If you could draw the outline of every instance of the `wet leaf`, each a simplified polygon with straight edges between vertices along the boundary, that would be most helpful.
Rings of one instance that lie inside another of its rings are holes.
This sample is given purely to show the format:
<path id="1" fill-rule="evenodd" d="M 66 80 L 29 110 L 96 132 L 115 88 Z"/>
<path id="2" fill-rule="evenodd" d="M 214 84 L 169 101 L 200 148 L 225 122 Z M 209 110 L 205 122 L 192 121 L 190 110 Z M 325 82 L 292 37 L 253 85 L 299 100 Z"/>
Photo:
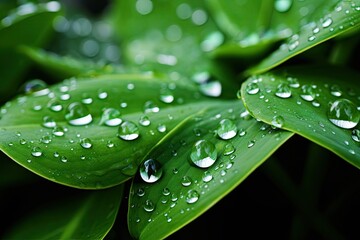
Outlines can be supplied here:
<path id="1" fill-rule="evenodd" d="M 273 128 L 267 124 L 257 121 L 249 115 L 240 101 L 236 101 L 223 104 L 198 114 L 184 124 L 182 131 L 175 132 L 169 136 L 166 143 L 159 144 L 145 159 L 134 179 L 130 192 L 128 221 L 130 233 L 137 239 L 163 239 L 193 220 L 211 207 L 239 184 L 273 153 L 284 142 L 293 135 L 293 133 Z M 152 183 L 149 179 L 156 180 Z"/>
<path id="2" fill-rule="evenodd" d="M 123 184 L 109 189 L 93 191 L 82 195 L 66 199 L 66 198 L 56 204 L 46 206 L 34 214 L 20 220 L 18 225 L 13 227 L 12 231 L 7 234 L 6 239 L 94 239 L 103 239 L 108 233 L 114 224 L 123 195 Z"/>
<path id="3" fill-rule="evenodd" d="M 286 43 L 282 44 L 277 50 L 264 59 L 259 63 L 246 71 L 247 75 L 263 73 L 277 66 L 291 58 L 323 42 L 340 35 L 359 29 L 360 23 L 360 15 L 359 4 L 354 1 L 341 1 L 336 5 L 331 7 L 327 12 L 315 20 L 301 27 L 299 31 L 288 38 Z"/>
<path id="4" fill-rule="evenodd" d="M 359 132 L 357 124 L 360 118 L 360 113 L 358 109 L 360 89 L 356 81 L 360 77 L 359 73 L 347 68 L 309 66 L 303 66 L 284 69 L 252 77 L 242 84 L 241 93 L 245 105 L 249 111 L 254 117 L 274 126 L 294 132 L 328 149 L 358 168 L 360 167 Z"/>

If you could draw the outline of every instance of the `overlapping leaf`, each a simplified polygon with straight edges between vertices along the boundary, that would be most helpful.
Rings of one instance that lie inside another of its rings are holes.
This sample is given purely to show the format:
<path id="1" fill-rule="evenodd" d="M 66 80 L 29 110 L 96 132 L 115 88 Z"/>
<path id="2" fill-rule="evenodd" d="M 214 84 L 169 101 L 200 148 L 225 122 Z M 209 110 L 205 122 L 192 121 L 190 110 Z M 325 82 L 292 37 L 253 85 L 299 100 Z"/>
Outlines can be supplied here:
<path id="1" fill-rule="evenodd" d="M 360 16 L 359 3 L 355 1 L 340 1 L 337 5 L 333 6 L 323 15 L 302 27 L 299 32 L 289 37 L 288 41 L 280 46 L 279 49 L 274 52 L 253 67 L 246 71 L 248 75 L 262 73 L 269 70 L 274 67 L 275 67 L 293 57 L 321 43 L 346 32 L 358 30 L 360 25 Z"/>
<path id="2" fill-rule="evenodd" d="M 236 187 L 275 151 L 283 143 L 294 134 L 293 133 L 273 128 L 265 123 L 259 122 L 249 116 L 241 102 L 237 100 L 217 106 L 198 114 L 185 123 L 182 131 L 169 136 L 166 143 L 158 145 L 144 160 L 152 159 L 159 163 L 155 168 L 148 167 L 143 179 L 137 174 L 133 182 L 130 195 L 128 221 L 130 232 L 136 239 L 162 239 L 179 229 L 203 213 Z M 190 155 L 196 155 L 202 152 L 204 168 L 196 166 L 192 161 Z M 206 141 L 211 146 L 204 146 L 204 149 L 194 147 L 200 141 Z M 214 159 L 213 151 L 216 151 L 216 161 L 210 166 L 205 166 L 210 157 Z M 160 179 L 153 183 L 148 180 L 161 173 Z"/>
<path id="3" fill-rule="evenodd" d="M 328 67 L 310 66 L 305 67 L 289 68 L 249 78 L 242 86 L 241 91 L 242 98 L 246 107 L 253 116 L 265 122 L 273 125 L 299 134 L 313 141 L 335 153 L 356 167 L 360 168 L 359 131 L 356 126 L 360 118 L 358 107 L 360 103 L 359 98 L 360 89 L 357 81 L 360 77 L 359 73 L 352 70 L 339 68 L 332 66 Z"/>
<path id="4" fill-rule="evenodd" d="M 68 199 L 63 199 L 55 205 L 46 207 L 35 214 L 21 220 L 16 230 L 8 233 L 5 239 L 81 239 L 103 239 L 108 233 L 114 224 L 123 195 L 123 184 L 109 189 L 94 191 Z"/>

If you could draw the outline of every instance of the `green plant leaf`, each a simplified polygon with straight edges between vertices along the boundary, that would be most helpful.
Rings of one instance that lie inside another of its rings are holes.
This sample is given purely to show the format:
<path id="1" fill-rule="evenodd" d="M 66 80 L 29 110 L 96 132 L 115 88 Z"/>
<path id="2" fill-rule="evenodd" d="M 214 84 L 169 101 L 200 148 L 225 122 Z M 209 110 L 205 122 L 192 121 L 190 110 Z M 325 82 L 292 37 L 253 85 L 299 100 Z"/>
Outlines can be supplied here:
<path id="1" fill-rule="evenodd" d="M 360 167 L 359 130 L 354 127 L 358 124 L 360 117 L 360 111 L 357 109 L 360 104 L 359 97 L 360 89 L 356 80 L 360 77 L 359 73 L 349 69 L 332 66 L 325 67 L 313 66 L 303 66 L 284 69 L 250 78 L 242 84 L 241 93 L 245 105 L 250 113 L 255 117 L 267 123 L 296 133 L 328 149 L 358 168 Z M 344 102 L 344 98 L 353 103 Z"/>
<path id="2" fill-rule="evenodd" d="M 79 196 L 63 199 L 55 204 L 48 206 L 20 221 L 19 225 L 15 226 L 7 235 L 4 239 L 40 239 L 44 240 L 49 239 L 103 239 L 111 229 L 115 221 L 123 195 L 124 189 L 123 184 L 112 188 L 90 192 Z"/>
<path id="3" fill-rule="evenodd" d="M 259 74 L 269 70 L 277 66 L 291 58 L 323 42 L 347 32 L 351 32 L 359 29 L 360 23 L 360 17 L 359 4 L 352 1 L 340 1 L 336 6 L 332 6 L 327 10 L 329 11 L 318 18 L 302 27 L 299 32 L 289 37 L 287 42 L 281 45 L 278 50 L 277 50 L 264 59 L 259 63 L 245 72 L 245 75 Z"/>
<path id="4" fill-rule="evenodd" d="M 130 191 L 128 221 L 129 231 L 135 239 L 163 239 L 193 220 L 211 207 L 239 184 L 273 153 L 284 142 L 294 134 L 290 132 L 276 129 L 264 123 L 257 121 L 249 115 L 241 102 L 237 100 L 207 110 L 186 122 L 182 130 L 169 136 L 166 143 L 160 144 L 146 157 L 140 168 L 140 172 L 135 177 Z M 199 168 L 191 159 L 197 160 L 199 152 L 205 158 L 209 156 L 206 160 L 202 161 Z M 162 172 L 158 181 L 152 182 Z M 145 166 L 148 166 L 148 171 L 143 172 Z M 155 164 L 146 165 L 152 162 L 159 163 Z M 219 128 L 222 123 L 225 128 Z M 212 161 L 209 158 L 216 160 L 210 165 Z M 202 147 L 208 149 L 203 151 Z M 199 146 L 196 150 L 195 145 Z"/>
<path id="5" fill-rule="evenodd" d="M 121 47 L 126 63 L 135 65 L 142 70 L 160 71 L 173 74 L 176 67 L 176 72 L 189 77 L 198 72 L 205 71 L 211 71 L 210 62 L 207 53 L 223 43 L 223 35 L 218 30 L 208 13 L 205 4 L 201 1 L 186 1 L 182 0 L 166 1 L 151 1 L 143 0 L 135 2 L 131 0 L 118 0 L 113 7 L 113 14 L 112 21 L 121 41 Z M 139 26 L 141 26 L 141 30 L 139 32 Z"/>
<path id="6" fill-rule="evenodd" d="M 19 7 L 11 14 L 2 19 L 0 26 L 0 64 L 2 67 L 2 86 L 0 90 L 0 101 L 4 101 L 13 96 L 21 82 L 26 70 L 28 69 L 30 62 L 23 55 L 18 52 L 18 47 L 22 45 L 35 46 L 37 47 L 42 46 L 47 42 L 52 32 L 52 21 L 59 13 L 59 9 L 55 8 L 49 3 L 36 5 L 31 3 Z"/>
<path id="7" fill-rule="evenodd" d="M 31 94 L 23 95 L 5 104 L 0 110 L 2 114 L 0 121 L 0 149 L 22 166 L 50 180 L 67 185 L 80 188 L 103 188 L 119 184 L 129 179 L 134 175 L 141 160 L 159 141 L 164 141 L 169 133 L 178 127 L 187 117 L 211 107 L 223 104 L 224 100 L 213 100 L 199 93 L 196 88 L 191 85 L 185 85 L 180 82 L 156 79 L 149 75 L 105 75 L 97 78 L 81 79 L 69 79 L 56 85 L 43 89 L 39 88 Z M 135 123 L 140 133 L 139 137 L 131 141 L 135 134 L 126 136 L 118 131 L 124 128 L 126 131 L 136 130 L 131 124 L 125 125 L 129 121 Z M 139 121 L 143 116 L 147 116 L 151 122 L 150 126 L 141 125 Z M 108 108 L 114 121 L 109 121 L 106 117 L 109 113 Z M 69 107 L 74 109 L 67 113 Z M 93 144 L 86 143 L 89 139 Z M 32 83 L 36 87 L 40 86 Z"/>

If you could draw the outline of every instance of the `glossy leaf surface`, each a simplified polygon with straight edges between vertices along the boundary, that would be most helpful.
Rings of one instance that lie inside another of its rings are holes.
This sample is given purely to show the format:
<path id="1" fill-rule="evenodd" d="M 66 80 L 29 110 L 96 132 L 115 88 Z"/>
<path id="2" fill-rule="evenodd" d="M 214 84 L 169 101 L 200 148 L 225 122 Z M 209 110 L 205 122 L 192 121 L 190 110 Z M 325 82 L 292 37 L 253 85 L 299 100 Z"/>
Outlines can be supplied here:
<path id="1" fill-rule="evenodd" d="M 194 118 L 184 123 L 184 127 L 182 131 L 169 136 L 166 143 L 158 145 L 145 159 L 134 179 L 130 195 L 128 221 L 130 233 L 137 239 L 162 239 L 179 229 L 203 213 L 237 186 L 287 140 L 294 133 L 276 129 L 264 123 L 257 121 L 249 116 L 240 100 L 228 103 L 224 103 L 219 107 L 199 114 Z M 151 183 L 152 175 L 161 177 L 155 182 Z M 148 171 L 141 171 L 144 166 L 148 166 Z M 155 160 L 158 164 L 148 164 Z"/>
<path id="2" fill-rule="evenodd" d="M 79 196 L 76 196 L 72 198 L 64 199 L 55 206 L 47 206 L 40 211 L 33 215 L 29 215 L 28 218 L 20 220 L 19 225 L 4 238 L 9 239 L 40 239 L 44 240 L 49 239 L 103 239 L 108 233 L 114 224 L 123 195 L 123 184 L 112 188 L 85 193 Z"/>
<path id="3" fill-rule="evenodd" d="M 358 126 L 360 115 L 358 108 L 360 104 L 359 99 L 360 89 L 357 81 L 360 77 L 359 73 L 349 69 L 337 68 L 333 66 L 327 67 L 305 67 L 289 68 L 249 78 L 242 86 L 241 93 L 245 106 L 254 117 L 274 126 L 294 132 L 311 140 L 335 153 L 356 167 L 360 167 L 359 133 Z"/>
<path id="4" fill-rule="evenodd" d="M 336 5 L 330 7 L 326 13 L 315 20 L 307 24 L 300 29 L 298 33 L 294 34 L 288 38 L 287 42 L 283 44 L 274 52 L 255 66 L 246 71 L 248 75 L 262 73 L 275 67 L 293 57 L 325 41 L 350 31 L 358 30 L 360 25 L 360 6 L 358 2 L 354 1 L 341 1 Z"/>

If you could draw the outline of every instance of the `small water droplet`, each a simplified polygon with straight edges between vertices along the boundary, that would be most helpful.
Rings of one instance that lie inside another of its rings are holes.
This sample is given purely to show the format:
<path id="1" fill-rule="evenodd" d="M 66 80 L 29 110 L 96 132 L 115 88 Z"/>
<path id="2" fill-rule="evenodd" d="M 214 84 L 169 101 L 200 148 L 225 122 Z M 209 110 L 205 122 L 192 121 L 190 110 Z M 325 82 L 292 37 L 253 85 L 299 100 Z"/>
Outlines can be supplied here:
<path id="1" fill-rule="evenodd" d="M 60 160 L 64 163 L 66 163 L 68 160 L 66 156 L 61 156 Z"/>
<path id="2" fill-rule="evenodd" d="M 159 112 L 160 109 L 155 103 L 151 101 L 147 101 L 146 103 L 145 101 L 144 108 L 144 112 L 147 113 L 155 113 Z"/>
<path id="3" fill-rule="evenodd" d="M 351 135 L 352 139 L 356 142 L 360 142 L 360 130 L 358 129 L 353 129 Z"/>
<path id="4" fill-rule="evenodd" d="M 187 192 L 186 197 L 186 202 L 190 204 L 192 204 L 198 201 L 198 200 L 200 196 L 200 195 L 196 190 L 192 189 L 191 189 Z"/>
<path id="5" fill-rule="evenodd" d="M 146 15 L 152 12 L 153 8 L 153 2 L 150 0 L 137 0 L 135 6 L 138 13 L 142 15 Z"/>
<path id="6" fill-rule="evenodd" d="M 50 143 L 52 139 L 51 140 L 51 136 L 47 135 L 45 135 L 41 137 L 40 142 L 44 143 L 45 144 L 49 144 Z"/>
<path id="7" fill-rule="evenodd" d="M 215 145 L 211 142 L 207 140 L 199 140 L 194 145 L 190 154 L 190 158 L 193 163 L 197 166 L 203 168 L 207 168 L 214 164 L 217 159 L 217 151 Z"/>
<path id="8" fill-rule="evenodd" d="M 166 125 L 162 124 L 159 124 L 157 128 L 158 131 L 162 133 L 166 131 L 167 127 L 166 129 Z"/>
<path id="9" fill-rule="evenodd" d="M 24 93 L 28 95 L 38 96 L 42 96 L 46 95 L 50 93 L 50 91 L 47 86 L 47 84 L 43 81 L 39 79 L 34 79 L 25 83 L 23 89 L 24 87 Z"/>
<path id="10" fill-rule="evenodd" d="M 56 126 L 56 128 L 55 126 L 52 132 L 53 134 L 54 135 L 59 137 L 64 135 L 65 133 L 65 132 L 64 128 L 60 126 Z"/>
<path id="11" fill-rule="evenodd" d="M 333 23 L 332 18 L 328 17 L 324 19 L 322 23 L 322 27 L 325 28 L 329 27 L 332 23 L 332 21 Z"/>
<path id="12" fill-rule="evenodd" d="M 223 155 L 227 156 L 230 155 L 235 152 L 235 148 L 233 144 L 231 143 L 227 143 L 224 148 Z"/>
<path id="13" fill-rule="evenodd" d="M 291 97 L 291 95 L 292 93 L 290 88 L 288 84 L 282 83 L 280 83 L 277 87 L 275 93 L 275 95 L 281 98 L 287 98 Z"/>
<path id="14" fill-rule="evenodd" d="M 299 96 L 303 97 L 301 98 L 307 101 L 312 101 L 314 100 L 316 96 L 316 92 L 314 88 L 310 85 L 303 85 L 301 88 L 301 95 Z"/>
<path id="15" fill-rule="evenodd" d="M 248 94 L 253 95 L 258 93 L 260 89 L 257 82 L 250 82 L 246 85 L 246 89 L 245 89 Z"/>
<path id="16" fill-rule="evenodd" d="M 104 109 L 101 119 L 99 124 L 101 125 L 112 126 L 117 126 L 121 124 L 122 120 L 120 117 L 120 115 L 121 115 L 119 110 L 112 108 L 106 108 L 108 109 Z"/>
<path id="17" fill-rule="evenodd" d="M 226 140 L 233 138 L 237 133 L 237 127 L 233 122 L 232 120 L 228 119 L 222 119 L 219 124 L 219 126 L 217 130 L 217 133 L 220 138 Z"/>
<path id="18" fill-rule="evenodd" d="M 98 91 L 98 98 L 101 99 L 106 99 L 108 97 L 108 93 L 105 91 L 101 89 Z"/>
<path id="19" fill-rule="evenodd" d="M 335 84 L 336 85 L 332 85 L 330 88 L 330 91 L 331 95 L 338 97 L 340 97 L 342 94 L 342 92 L 339 86 Z"/>
<path id="20" fill-rule="evenodd" d="M 183 176 L 181 180 L 181 185 L 186 187 L 191 185 L 192 184 L 192 180 L 191 177 L 187 176 Z"/>
<path id="21" fill-rule="evenodd" d="M 272 125 L 275 127 L 279 128 L 283 127 L 283 125 L 285 121 L 283 117 L 278 115 L 277 115 L 273 117 L 272 121 Z"/>
<path id="22" fill-rule="evenodd" d="M 40 147 L 33 147 L 31 151 L 31 155 L 35 157 L 43 156 L 42 155 L 42 151 Z"/>
<path id="23" fill-rule="evenodd" d="M 213 175 L 210 173 L 212 172 L 206 171 L 203 173 L 202 179 L 205 183 L 209 182 L 213 179 Z"/>
<path id="24" fill-rule="evenodd" d="M 24 139 L 20 139 L 20 141 L 19 141 L 21 145 L 24 145 L 28 142 Z"/>
<path id="25" fill-rule="evenodd" d="M 154 159 L 148 159 L 141 164 L 140 169 L 140 175 L 143 180 L 148 183 L 153 183 L 157 181 L 161 178 L 163 172 L 161 166 L 159 162 Z"/>
<path id="26" fill-rule="evenodd" d="M 92 147 L 92 141 L 88 138 L 84 138 L 80 139 L 80 144 L 83 148 L 88 149 Z"/>
<path id="27" fill-rule="evenodd" d="M 148 126 L 152 123 L 151 122 L 148 116 L 144 115 L 142 115 L 139 120 L 139 124 L 142 126 Z"/>
<path id="28" fill-rule="evenodd" d="M 171 193 L 169 189 L 170 188 L 164 187 L 166 188 L 163 188 L 162 194 L 165 196 L 167 196 Z"/>
<path id="29" fill-rule="evenodd" d="M 139 190 L 136 191 L 137 196 L 141 197 L 145 195 L 145 191 L 144 188 L 141 187 L 137 189 Z"/>
<path id="30" fill-rule="evenodd" d="M 161 92 L 160 96 L 160 100 L 165 103 L 172 103 L 174 101 L 174 97 L 170 91 L 165 91 L 165 90 Z"/>
<path id="31" fill-rule="evenodd" d="M 42 125 L 47 128 L 54 128 L 56 126 L 56 122 L 55 121 L 52 117 L 48 116 L 44 116 L 43 119 L 43 123 Z"/>
<path id="32" fill-rule="evenodd" d="M 248 143 L 247 147 L 250 148 L 254 146 L 255 144 L 255 140 L 250 140 Z"/>
<path id="33" fill-rule="evenodd" d="M 125 121 L 119 126 L 118 133 L 118 137 L 124 140 L 134 140 L 138 138 L 140 133 L 139 132 L 138 126 L 134 123 L 130 121 Z"/>
<path id="34" fill-rule="evenodd" d="M 74 102 L 69 105 L 66 110 L 65 118 L 68 122 L 69 124 L 77 126 L 86 125 L 92 122 L 92 116 L 89 111 L 87 107 L 82 103 L 78 102 Z"/>
<path id="35" fill-rule="evenodd" d="M 62 104 L 61 106 L 60 100 L 59 102 L 58 100 L 54 98 L 55 99 L 52 99 L 48 102 L 47 107 L 51 110 L 55 112 L 58 112 L 62 110 L 63 108 Z"/>
<path id="36" fill-rule="evenodd" d="M 113 142 L 110 140 L 108 140 L 107 143 L 107 147 L 110 148 L 114 147 L 115 146 Z"/>
<path id="37" fill-rule="evenodd" d="M 218 81 L 208 81 L 210 82 L 202 83 L 199 87 L 200 91 L 205 95 L 211 97 L 218 97 L 221 95 L 222 89 L 221 83 Z"/>
<path id="38" fill-rule="evenodd" d="M 155 209 L 155 205 L 151 200 L 147 199 L 144 204 L 144 207 L 143 207 L 146 212 L 151 212 Z"/>
<path id="39" fill-rule="evenodd" d="M 338 100 L 333 102 L 330 107 L 328 113 L 328 119 L 335 125 L 342 128 L 349 129 L 355 127 L 358 123 L 360 119 L 360 113 L 359 111 L 353 102 L 347 99 L 340 99 Z"/>

